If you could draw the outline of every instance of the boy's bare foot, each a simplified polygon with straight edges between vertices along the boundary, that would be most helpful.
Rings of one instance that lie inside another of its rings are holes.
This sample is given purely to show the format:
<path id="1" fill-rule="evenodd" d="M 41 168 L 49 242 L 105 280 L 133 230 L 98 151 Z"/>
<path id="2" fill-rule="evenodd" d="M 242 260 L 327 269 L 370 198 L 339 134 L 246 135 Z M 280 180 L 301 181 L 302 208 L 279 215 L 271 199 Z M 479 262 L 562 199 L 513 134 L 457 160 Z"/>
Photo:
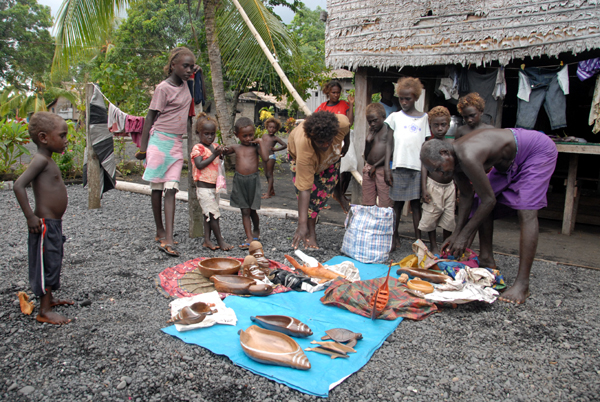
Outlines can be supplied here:
<path id="1" fill-rule="evenodd" d="M 50 303 L 51 308 L 52 307 L 60 305 L 74 305 L 74 301 L 72 300 L 64 300 L 53 298 Z"/>
<path id="2" fill-rule="evenodd" d="M 492 258 L 488 258 L 480 256 L 479 257 L 478 259 L 479 263 L 479 267 L 483 267 L 488 268 L 497 269 L 497 266 L 495 261 L 493 257 Z"/>
<path id="3" fill-rule="evenodd" d="M 227 243 L 223 241 L 222 241 L 218 243 L 221 250 L 226 251 L 232 250 L 234 247 L 234 246 Z"/>
<path id="4" fill-rule="evenodd" d="M 500 301 L 517 304 L 518 305 L 524 303 L 530 295 L 529 289 L 527 284 L 522 284 L 518 282 L 511 287 L 507 290 L 498 298 Z"/>
<path id="5" fill-rule="evenodd" d="M 271 198 L 272 195 L 269 193 L 263 193 L 263 196 L 262 194 L 261 199 L 266 199 Z"/>
<path id="6" fill-rule="evenodd" d="M 36 320 L 39 322 L 44 323 L 44 322 L 56 325 L 61 325 L 66 324 L 71 322 L 72 320 L 65 317 L 55 312 L 49 311 L 50 312 L 42 313 L 41 312 L 37 315 Z"/>
<path id="7" fill-rule="evenodd" d="M 345 196 L 340 194 L 339 190 L 334 190 L 332 197 L 333 198 L 339 203 L 342 208 L 343 212 L 347 214 L 348 213 L 350 209 L 350 205 L 348 201 Z"/>
<path id="8" fill-rule="evenodd" d="M 213 242 L 209 240 L 205 240 L 203 244 L 203 247 L 205 247 L 209 249 L 214 251 L 215 250 L 219 248 L 219 246 L 215 246 Z"/>

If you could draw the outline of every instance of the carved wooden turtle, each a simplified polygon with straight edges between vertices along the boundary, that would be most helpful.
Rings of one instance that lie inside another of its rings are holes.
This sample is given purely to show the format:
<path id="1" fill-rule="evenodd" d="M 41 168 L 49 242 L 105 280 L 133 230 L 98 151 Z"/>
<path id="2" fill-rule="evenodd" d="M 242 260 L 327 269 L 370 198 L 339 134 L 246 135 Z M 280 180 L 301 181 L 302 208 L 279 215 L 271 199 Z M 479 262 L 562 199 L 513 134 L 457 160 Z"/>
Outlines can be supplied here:
<path id="1" fill-rule="evenodd" d="M 349 330 L 341 328 L 336 328 L 325 331 L 327 335 L 322 337 L 321 340 L 327 340 L 331 339 L 337 342 L 344 343 L 348 342 L 346 345 L 350 347 L 354 347 L 356 345 L 357 341 L 363 338 L 362 333 L 355 333 Z"/>

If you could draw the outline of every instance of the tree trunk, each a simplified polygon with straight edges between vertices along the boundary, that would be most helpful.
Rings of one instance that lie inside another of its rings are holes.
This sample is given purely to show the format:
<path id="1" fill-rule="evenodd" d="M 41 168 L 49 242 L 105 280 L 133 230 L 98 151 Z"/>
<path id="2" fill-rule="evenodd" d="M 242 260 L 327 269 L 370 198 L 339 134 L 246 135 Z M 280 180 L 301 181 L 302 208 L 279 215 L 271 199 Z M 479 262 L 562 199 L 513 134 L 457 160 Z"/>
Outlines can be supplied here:
<path id="1" fill-rule="evenodd" d="M 217 0 L 204 0 L 205 29 L 212 82 L 217 117 L 225 145 L 232 145 L 236 143 L 233 134 L 232 125 L 229 118 L 229 109 L 226 101 L 220 50 L 216 30 L 216 16 Z"/>
<path id="2" fill-rule="evenodd" d="M 196 186 L 194 180 L 193 181 L 192 168 L 193 160 L 189 156 L 197 142 L 197 137 L 194 129 L 196 121 L 195 117 L 192 119 L 188 119 L 188 126 L 187 131 L 188 135 L 187 142 L 188 168 L 188 202 L 189 224 L 189 237 L 192 238 L 204 237 L 204 219 L 203 212 L 196 196 Z M 202 112 L 202 105 L 200 104 L 195 106 L 196 115 Z"/>

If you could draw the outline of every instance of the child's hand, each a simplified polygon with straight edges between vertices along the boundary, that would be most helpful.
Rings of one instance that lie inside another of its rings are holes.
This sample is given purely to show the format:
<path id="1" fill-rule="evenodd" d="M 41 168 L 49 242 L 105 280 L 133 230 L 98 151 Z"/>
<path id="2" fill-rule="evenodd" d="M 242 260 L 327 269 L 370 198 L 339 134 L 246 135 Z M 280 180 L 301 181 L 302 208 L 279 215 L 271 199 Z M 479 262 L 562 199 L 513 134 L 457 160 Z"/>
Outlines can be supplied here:
<path id="1" fill-rule="evenodd" d="M 423 190 L 422 193 L 421 201 L 428 204 L 431 202 L 431 196 L 428 192 L 427 190 Z"/>
<path id="2" fill-rule="evenodd" d="M 27 219 L 27 223 L 28 227 L 30 233 L 41 233 L 41 228 L 42 220 L 38 217 L 34 215 L 30 218 Z"/>
<path id="3" fill-rule="evenodd" d="M 376 173 L 376 168 L 371 168 L 368 173 L 369 177 L 372 179 L 373 179 Z"/>
<path id="4" fill-rule="evenodd" d="M 225 148 L 220 145 L 218 145 L 214 147 L 213 155 L 214 153 L 216 156 L 220 156 L 224 152 Z"/>
<path id="5" fill-rule="evenodd" d="M 384 180 L 387 185 L 391 187 L 393 186 L 393 179 L 392 174 L 390 169 L 385 168 L 384 171 Z"/>
<path id="6" fill-rule="evenodd" d="M 144 160 L 146 157 L 146 152 L 142 152 L 138 150 L 135 154 L 135 158 L 139 160 Z"/>
<path id="7" fill-rule="evenodd" d="M 355 97 L 352 95 L 348 95 L 347 100 L 348 98 L 348 103 L 350 104 L 354 104 L 355 100 Z"/>

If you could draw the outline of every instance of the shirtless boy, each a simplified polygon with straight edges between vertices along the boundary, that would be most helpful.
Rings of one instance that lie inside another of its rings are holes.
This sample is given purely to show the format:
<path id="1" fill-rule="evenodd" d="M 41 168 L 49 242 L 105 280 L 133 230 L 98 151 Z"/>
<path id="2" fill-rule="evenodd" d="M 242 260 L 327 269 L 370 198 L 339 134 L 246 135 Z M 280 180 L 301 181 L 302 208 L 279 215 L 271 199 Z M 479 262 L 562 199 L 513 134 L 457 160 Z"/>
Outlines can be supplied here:
<path id="1" fill-rule="evenodd" d="M 420 157 L 429 172 L 438 172 L 445 178 L 454 178 L 461 193 L 456 230 L 442 245 L 442 251 L 447 250 L 456 257 L 461 256 L 471 235 L 479 228 L 480 244 L 480 266 L 494 268 L 496 264 L 493 255 L 493 217 L 500 217 L 501 212 L 517 210 L 520 226 L 519 267 L 515 283 L 498 298 L 503 301 L 520 304 L 529 297 L 529 277 L 537 246 L 539 232 L 538 219 L 538 210 L 548 205 L 546 196 L 550 179 L 555 168 L 558 153 L 555 145 L 549 137 L 540 132 L 516 128 L 512 129 L 487 129 L 474 131 L 452 143 L 436 140 L 427 141 L 422 147 Z M 469 221 L 468 219 L 477 193 L 479 205 Z M 492 168 L 487 177 L 485 171 Z"/>
<path id="2" fill-rule="evenodd" d="M 70 300 L 60 300 L 53 297 L 52 292 L 60 288 L 60 275 L 62 264 L 64 238 L 62 234 L 62 217 L 67 207 L 68 198 L 66 188 L 62 179 L 60 170 L 52 158 L 52 153 L 61 153 L 67 148 L 67 125 L 61 117 L 47 112 L 38 112 L 31 117 L 28 128 L 31 139 L 37 146 L 37 151 L 27 169 L 14 183 L 14 192 L 27 221 L 29 232 L 28 248 L 29 262 L 29 280 L 34 294 L 41 299 L 37 321 L 60 325 L 69 323 L 71 320 L 51 310 L 56 305 L 75 304 Z M 31 209 L 25 188 L 31 182 L 35 200 L 35 210 Z"/>
<path id="3" fill-rule="evenodd" d="M 274 188 L 274 176 L 273 172 L 276 161 L 276 157 L 275 152 L 281 151 L 287 148 L 287 144 L 280 138 L 275 135 L 281 128 L 281 122 L 277 119 L 273 117 L 267 119 L 264 124 L 267 132 L 261 139 L 260 145 L 264 152 L 268 155 L 268 159 L 263 162 L 265 174 L 266 178 L 267 178 L 268 188 L 267 192 L 262 195 L 262 199 L 267 199 L 275 195 Z M 277 143 L 279 147 L 274 146 Z"/>
<path id="4" fill-rule="evenodd" d="M 243 226 L 246 236 L 246 241 L 238 247 L 242 249 L 248 249 L 251 241 L 258 240 L 260 234 L 259 223 L 259 218 L 255 210 L 260 209 L 261 201 L 261 188 L 258 168 L 259 164 L 259 153 L 263 161 L 268 159 L 268 155 L 259 144 L 259 141 L 255 141 L 255 129 L 252 121 L 248 118 L 242 117 L 235 122 L 234 129 L 235 134 L 241 143 L 224 148 L 223 154 L 226 155 L 236 153 L 235 175 L 233 181 L 233 188 L 230 197 L 230 206 L 241 209 Z"/>
<path id="5" fill-rule="evenodd" d="M 393 207 L 393 202 L 389 196 L 389 192 L 390 188 L 385 181 L 384 176 L 384 166 L 389 137 L 394 134 L 384 123 L 386 116 L 386 112 L 384 106 L 380 103 L 373 103 L 368 105 L 366 111 L 369 128 L 365 142 L 365 165 L 363 169 L 363 182 L 362 186 L 363 194 L 363 205 L 371 206 L 376 204 L 376 198 L 379 198 L 378 207 Z"/>
<path id="6" fill-rule="evenodd" d="M 427 232 L 430 240 L 430 251 L 438 255 L 440 251 L 437 244 L 436 233 L 437 226 L 441 226 L 443 230 L 443 239 L 445 240 L 451 235 L 455 228 L 455 209 L 456 195 L 455 186 L 452 178 L 445 178 L 438 172 L 428 172 L 423 163 L 422 168 L 421 181 L 423 209 L 422 215 L 419 224 L 419 230 Z M 451 115 L 447 108 L 441 106 L 437 106 L 430 110 L 428 114 L 430 128 L 432 136 L 431 138 L 445 141 L 445 137 L 450 125 Z"/>

